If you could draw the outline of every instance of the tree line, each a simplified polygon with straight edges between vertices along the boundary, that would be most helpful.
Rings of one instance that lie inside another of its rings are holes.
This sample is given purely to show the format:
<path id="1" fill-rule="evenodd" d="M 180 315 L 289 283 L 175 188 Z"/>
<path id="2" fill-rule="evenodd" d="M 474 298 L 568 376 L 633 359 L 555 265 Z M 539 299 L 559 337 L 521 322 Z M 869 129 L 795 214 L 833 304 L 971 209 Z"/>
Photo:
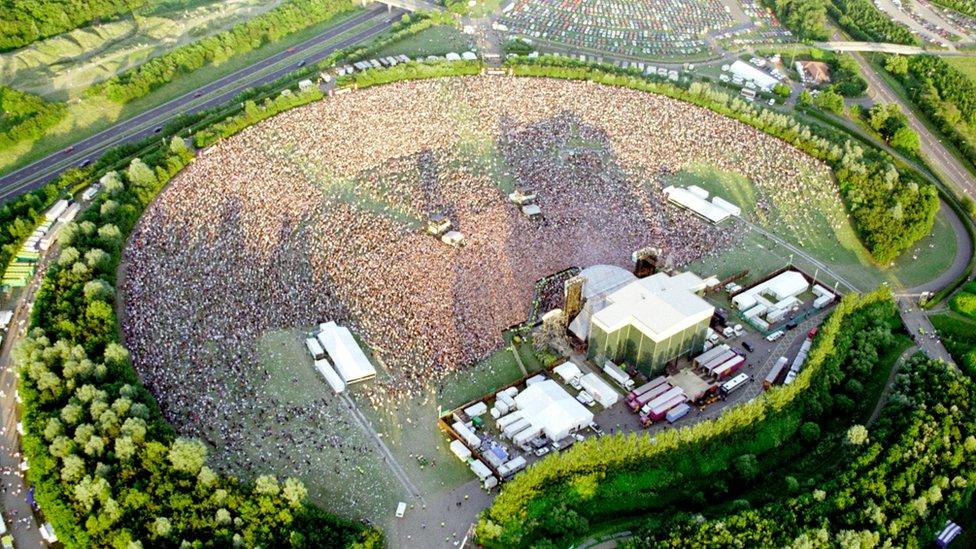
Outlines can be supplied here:
<path id="1" fill-rule="evenodd" d="M 706 84 L 695 82 L 685 88 L 654 78 L 646 78 L 637 71 L 611 66 L 596 66 L 565 58 L 543 56 L 535 59 L 518 57 L 507 61 L 516 74 L 587 80 L 662 94 L 707 108 L 740 121 L 781 139 L 831 166 L 838 181 L 840 193 L 855 230 L 864 246 L 878 263 L 887 264 L 931 231 L 939 206 L 938 193 L 934 185 L 918 179 L 909 172 L 899 170 L 884 152 L 873 149 L 865 149 L 840 132 L 826 127 L 803 125 L 792 116 L 760 108 Z"/>
<path id="2" fill-rule="evenodd" d="M 11 147 L 24 140 L 33 140 L 42 137 L 48 129 L 61 120 L 67 111 L 64 103 L 54 102 L 48 102 L 36 95 L 24 92 L 5 86 L 0 85 L 0 147 Z"/>
<path id="3" fill-rule="evenodd" d="M 972 17 L 976 17 L 976 0 L 933 0 L 934 3 L 970 16 Z"/>
<path id="4" fill-rule="evenodd" d="M 871 0 L 765 0 L 766 5 L 773 9 L 781 23 L 793 32 L 800 40 L 807 41 L 811 40 L 818 41 L 827 40 L 830 34 L 827 24 L 827 15 L 834 19 L 840 27 L 857 40 L 912 45 L 919 45 L 919 40 L 908 28 L 894 21 L 888 16 L 875 7 Z"/>
<path id="5" fill-rule="evenodd" d="M 919 39 L 905 26 L 896 22 L 888 15 L 878 9 L 871 0 L 832 0 L 827 8 L 830 15 L 838 24 L 842 28 L 856 40 L 875 42 L 881 42 L 908 45 L 920 45 Z"/>
<path id="6" fill-rule="evenodd" d="M 941 133 L 948 137 L 970 163 L 976 167 L 976 83 L 962 72 L 945 62 L 942 58 L 928 55 L 909 56 L 889 56 L 884 63 L 885 70 L 897 78 L 905 88 L 912 100 L 939 129 Z"/>
<path id="7" fill-rule="evenodd" d="M 19 387 L 25 431 L 22 443 L 37 501 L 63 543 L 70 547 L 143 545 L 165 547 L 187 545 L 321 547 L 355 546 L 372 547 L 382 543 L 380 533 L 330 514 L 307 503 L 307 491 L 300 481 L 265 475 L 250 483 L 216 473 L 206 465 L 206 448 L 200 441 L 177 436 L 162 416 L 155 401 L 138 380 L 127 351 L 119 342 L 115 303 L 116 272 L 124 243 L 146 205 L 194 155 L 177 136 L 167 146 L 131 163 L 121 172 L 109 172 L 101 178 L 102 190 L 92 205 L 62 231 L 58 259 L 48 268 L 32 311 L 28 335 L 14 350 L 14 360 L 20 374 Z"/>
<path id="8" fill-rule="evenodd" d="M 28 45 L 35 41 L 53 36 L 88 24 L 100 20 L 112 19 L 128 13 L 153 1 L 151 0 L 3 0 L 0 4 L 0 51 L 6 51 Z"/>
<path id="9" fill-rule="evenodd" d="M 643 520 L 646 531 L 661 535 L 673 527 L 670 517 L 697 517 L 707 512 L 744 511 L 782 500 L 785 494 L 813 490 L 856 456 L 839 450 L 850 429 L 867 420 L 882 390 L 890 366 L 908 342 L 901 329 L 889 290 L 881 289 L 869 295 L 846 295 L 821 326 L 802 372 L 792 384 L 767 391 L 764 396 L 726 410 L 719 417 L 684 428 L 659 431 L 651 438 L 640 433 L 592 438 L 568 451 L 542 460 L 505 485 L 501 493 L 480 518 L 476 528 L 478 541 L 488 547 L 565 546 L 579 539 L 601 522 L 629 517 Z M 732 543 L 727 546 L 783 546 L 776 543 L 751 543 L 744 537 L 745 543 Z M 782 535 L 797 533 L 783 523 Z M 680 546 L 710 546 L 691 541 Z M 852 437 L 859 438 L 862 430 L 855 428 Z"/>
<path id="10" fill-rule="evenodd" d="M 251 51 L 293 33 L 355 9 L 355 4 L 350 0 L 289 0 L 271 11 L 239 24 L 226 31 L 180 47 L 115 76 L 86 90 L 89 95 L 103 95 L 114 102 L 125 103 L 143 96 L 171 81 L 179 75 L 190 73 L 207 65 L 218 65 L 237 55 Z"/>

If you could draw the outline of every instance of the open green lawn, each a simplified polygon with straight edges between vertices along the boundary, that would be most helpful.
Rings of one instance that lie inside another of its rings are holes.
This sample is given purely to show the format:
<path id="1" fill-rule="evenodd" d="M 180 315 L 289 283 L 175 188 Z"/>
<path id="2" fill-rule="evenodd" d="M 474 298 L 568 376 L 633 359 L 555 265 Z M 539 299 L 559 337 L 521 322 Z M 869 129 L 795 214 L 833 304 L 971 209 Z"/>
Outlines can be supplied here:
<path id="1" fill-rule="evenodd" d="M 412 57 L 431 55 L 443 55 L 451 52 L 460 53 L 472 49 L 474 45 L 472 39 L 456 27 L 448 25 L 436 25 L 396 43 L 389 45 L 377 52 L 376 57 L 402 54 Z"/>
<path id="2" fill-rule="evenodd" d="M 947 63 L 966 75 L 972 81 L 976 82 L 976 56 L 968 57 L 960 57 L 948 56 L 944 58 Z"/>
<path id="3" fill-rule="evenodd" d="M 803 197 L 803 207 L 785 201 L 789 198 L 765 192 L 740 174 L 723 172 L 710 165 L 700 164 L 690 166 L 670 177 L 669 183 L 684 186 L 695 184 L 740 206 L 744 217 L 794 245 L 804 252 L 825 263 L 841 277 L 863 290 L 868 290 L 886 281 L 895 288 L 911 287 L 933 278 L 950 266 L 956 251 L 955 240 L 944 214 L 939 215 L 931 234 L 902 255 L 890 266 L 882 268 L 873 262 L 851 227 L 839 198 L 832 195 Z M 703 274 L 715 272 L 726 275 L 746 269 L 759 273 L 787 264 L 792 252 L 760 235 L 746 236 L 741 245 L 698 264 L 706 268 Z M 770 206 L 760 211 L 756 205 L 761 201 Z M 794 254 L 794 261 L 803 267 L 804 261 Z"/>
<path id="4" fill-rule="evenodd" d="M 242 55 L 236 56 L 220 65 L 204 67 L 190 74 L 183 76 L 145 96 L 123 106 L 99 97 L 81 97 L 68 102 L 68 111 L 63 120 L 52 128 L 43 139 L 35 142 L 23 142 L 0 152 L 0 171 L 5 172 L 30 163 L 122 121 L 180 96 L 190 93 L 204 85 L 322 33 L 360 13 L 356 11 L 319 24 Z M 367 25 L 363 24 L 352 29 L 319 47 L 323 48 L 361 30 Z"/>

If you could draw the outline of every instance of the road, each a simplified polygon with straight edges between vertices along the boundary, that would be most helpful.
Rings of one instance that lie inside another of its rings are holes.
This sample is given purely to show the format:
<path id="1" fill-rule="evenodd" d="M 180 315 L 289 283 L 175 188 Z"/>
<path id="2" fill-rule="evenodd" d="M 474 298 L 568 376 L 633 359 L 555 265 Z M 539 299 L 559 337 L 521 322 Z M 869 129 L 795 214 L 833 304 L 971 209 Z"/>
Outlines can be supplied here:
<path id="1" fill-rule="evenodd" d="M 377 4 L 365 12 L 298 45 L 225 76 L 190 93 L 139 114 L 76 143 L 72 153 L 57 152 L 26 166 L 0 177 L 0 202 L 36 188 L 53 179 L 65 170 L 97 157 L 118 144 L 138 141 L 153 134 L 155 129 L 164 125 L 175 116 L 184 113 L 193 113 L 227 103 L 244 90 L 273 81 L 297 69 L 298 63 L 311 64 L 326 58 L 335 51 L 367 40 L 381 33 L 405 13 L 397 8 L 388 12 L 385 6 Z M 322 45 L 359 26 L 372 22 L 367 28 L 323 48 Z M 283 63 L 290 59 L 295 62 Z"/>
<path id="2" fill-rule="evenodd" d="M 31 284 L 24 289 L 22 296 L 17 303 L 7 334 L 0 349 L 0 405 L 3 411 L 2 422 L 0 429 L 0 467 L 4 472 L 1 482 L 3 487 L 0 499 L 4 519 L 17 547 L 38 547 L 43 545 L 32 510 L 26 500 L 26 483 L 18 468 L 22 458 L 21 453 L 20 438 L 16 428 L 18 421 L 16 395 L 18 376 L 12 367 L 11 351 L 15 343 L 24 335 L 35 293 L 40 285 L 50 254 L 39 263 L 37 272 Z"/>
<path id="3" fill-rule="evenodd" d="M 954 185 L 969 196 L 976 196 L 976 178 L 952 155 L 946 150 L 940 139 L 931 132 L 905 103 L 891 90 L 883 79 L 875 73 L 874 69 L 864 58 L 860 53 L 852 53 L 869 85 L 867 93 L 874 101 L 899 104 L 908 118 L 909 126 L 919 134 L 920 138 L 922 155 L 929 160 L 929 164 L 946 182 Z"/>

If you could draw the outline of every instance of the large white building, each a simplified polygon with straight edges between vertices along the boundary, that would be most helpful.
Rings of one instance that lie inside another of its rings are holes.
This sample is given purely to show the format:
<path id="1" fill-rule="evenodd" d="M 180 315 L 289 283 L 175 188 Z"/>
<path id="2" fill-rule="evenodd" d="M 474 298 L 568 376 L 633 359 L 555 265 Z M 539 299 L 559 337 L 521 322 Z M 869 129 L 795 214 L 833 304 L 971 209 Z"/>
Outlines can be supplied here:
<path id="1" fill-rule="evenodd" d="M 648 376 L 657 372 L 667 363 L 683 355 L 699 351 L 704 343 L 709 323 L 715 308 L 698 294 L 706 288 L 706 282 L 690 271 L 671 276 L 662 272 L 639 280 L 630 275 L 629 281 L 612 268 L 584 269 L 584 297 L 591 282 L 587 277 L 606 273 L 616 282 L 601 294 L 591 295 L 580 314 L 569 327 L 579 337 L 588 341 L 590 358 L 602 357 L 617 363 L 629 363 Z M 600 288 L 599 282 L 594 280 L 593 285 Z"/>

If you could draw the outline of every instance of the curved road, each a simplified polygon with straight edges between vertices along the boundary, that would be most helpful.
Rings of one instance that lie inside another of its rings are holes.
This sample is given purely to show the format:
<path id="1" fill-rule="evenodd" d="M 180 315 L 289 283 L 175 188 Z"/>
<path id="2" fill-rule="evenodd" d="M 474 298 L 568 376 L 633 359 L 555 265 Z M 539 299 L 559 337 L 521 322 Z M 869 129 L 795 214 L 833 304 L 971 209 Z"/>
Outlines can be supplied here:
<path id="1" fill-rule="evenodd" d="M 51 180 L 64 171 L 88 160 L 93 160 L 111 148 L 121 143 L 138 141 L 153 134 L 155 128 L 162 126 L 179 114 L 196 112 L 227 103 L 238 94 L 247 89 L 273 81 L 297 69 L 300 64 L 312 64 L 324 59 L 337 50 L 368 40 L 388 29 L 391 23 L 399 18 L 405 12 L 396 9 L 389 11 L 382 4 L 376 6 L 288 50 L 280 52 L 221 78 L 196 90 L 128 119 L 74 144 L 74 150 L 69 154 L 60 151 L 0 177 L 0 202 L 36 188 Z M 321 49 L 317 47 L 359 26 L 371 23 L 367 28 Z M 289 58 L 295 61 L 266 72 Z"/>

